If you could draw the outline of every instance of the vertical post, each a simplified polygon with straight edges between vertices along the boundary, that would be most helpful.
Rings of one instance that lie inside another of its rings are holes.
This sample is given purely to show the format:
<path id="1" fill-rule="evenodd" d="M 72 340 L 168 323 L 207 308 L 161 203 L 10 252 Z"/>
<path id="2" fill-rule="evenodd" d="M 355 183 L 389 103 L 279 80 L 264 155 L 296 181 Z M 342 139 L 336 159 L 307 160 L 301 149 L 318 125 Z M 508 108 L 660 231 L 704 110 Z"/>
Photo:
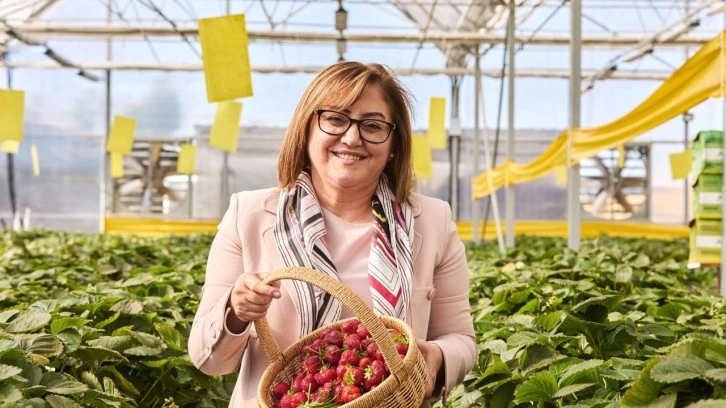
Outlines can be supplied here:
<path id="1" fill-rule="evenodd" d="M 509 16 L 507 26 L 507 39 L 508 61 L 507 67 L 508 91 L 508 132 L 507 155 L 507 160 L 514 161 L 514 150 L 515 128 L 514 114 L 515 114 L 515 56 L 515 1 L 509 1 Z M 505 209 L 506 231 L 506 245 L 509 249 L 514 247 L 514 224 L 515 202 L 514 186 L 508 185 L 505 191 Z"/>
<path id="2" fill-rule="evenodd" d="M 99 211 L 100 215 L 99 226 L 99 232 L 105 232 L 105 218 L 106 218 L 108 187 L 112 181 L 108 170 L 109 162 L 109 155 L 106 151 L 106 147 L 111 127 L 111 69 L 107 69 L 105 79 L 105 108 L 104 112 L 105 120 L 105 130 L 101 145 L 101 161 L 99 171 L 99 184 L 100 192 Z M 112 57 L 112 37 L 108 37 L 106 44 L 106 60 L 110 62 Z M 112 0 L 107 0 L 107 25 L 110 26 L 112 22 Z M 111 209 L 112 213 L 117 212 L 116 203 L 112 196 L 111 203 Z"/>
<path id="3" fill-rule="evenodd" d="M 11 214 L 10 214 L 12 227 L 15 231 L 21 229 L 19 224 L 20 220 L 19 216 L 19 212 L 17 208 L 17 201 L 15 187 L 15 171 L 14 154 L 7 152 L 6 155 L 7 160 L 8 184 L 10 207 Z M 12 74 L 8 59 L 8 52 L 7 49 L 2 52 L 2 59 L 6 66 L 5 65 L 7 76 L 7 89 L 12 89 Z"/>
<path id="4" fill-rule="evenodd" d="M 690 220 L 689 219 L 689 192 L 690 188 L 688 176 L 684 180 L 684 225 L 688 225 Z M 689 145 L 689 122 L 693 119 L 693 115 L 688 110 L 683 114 L 684 130 L 684 151 L 688 149 Z"/>
<path id="5" fill-rule="evenodd" d="M 480 106 L 480 96 L 481 79 L 480 60 L 481 60 L 479 44 L 475 45 L 475 93 L 474 110 L 475 114 L 474 119 L 473 152 L 473 163 L 472 176 L 479 174 L 479 150 L 480 130 L 479 126 Z M 477 246 L 480 242 L 479 231 L 479 209 L 480 200 L 472 197 L 472 212 L 471 217 L 472 221 L 473 241 Z"/>
<path id="6" fill-rule="evenodd" d="M 723 198 L 726 197 L 726 183 L 722 183 L 722 189 L 721 194 L 722 200 L 722 223 L 721 246 L 721 262 L 718 269 L 718 278 L 719 292 L 722 296 L 726 296 L 726 281 L 723 276 L 723 266 L 726 259 L 726 239 L 725 229 L 723 226 L 723 222 L 726 221 L 726 204 L 723 203 Z M 726 131 L 726 98 L 724 84 L 726 77 L 724 70 L 724 63 L 726 59 L 726 41 L 724 32 L 721 33 L 720 64 L 720 88 L 722 99 L 722 108 L 723 112 L 722 123 L 722 136 Z M 723 8 L 723 28 L 726 29 L 726 7 Z M 722 164 L 726 166 L 726 145 L 722 154 Z"/>
<path id="7" fill-rule="evenodd" d="M 224 215 L 227 209 L 229 201 L 230 196 L 229 189 L 229 152 L 225 150 L 223 153 L 223 157 L 221 173 L 220 206 L 220 218 Z M 225 11 L 226 15 L 230 15 L 230 0 L 225 0 Z"/>
<path id="8" fill-rule="evenodd" d="M 570 120 L 569 127 L 571 131 L 580 127 L 581 76 L 581 0 L 572 0 L 570 4 L 571 14 L 571 42 L 570 55 L 571 69 L 570 92 Z M 579 200 L 580 190 L 580 183 L 579 164 L 571 164 L 572 142 L 572 133 L 568 134 L 567 149 L 568 179 L 568 247 L 572 249 L 580 248 L 580 204 Z"/>
<path id="9" fill-rule="evenodd" d="M 459 169 L 460 153 L 461 129 L 459 115 L 459 93 L 461 77 L 453 76 L 451 78 L 452 83 L 451 96 L 451 121 L 449 133 L 449 147 L 450 169 L 449 190 L 450 204 L 452 211 L 452 217 L 454 221 L 459 220 Z"/>

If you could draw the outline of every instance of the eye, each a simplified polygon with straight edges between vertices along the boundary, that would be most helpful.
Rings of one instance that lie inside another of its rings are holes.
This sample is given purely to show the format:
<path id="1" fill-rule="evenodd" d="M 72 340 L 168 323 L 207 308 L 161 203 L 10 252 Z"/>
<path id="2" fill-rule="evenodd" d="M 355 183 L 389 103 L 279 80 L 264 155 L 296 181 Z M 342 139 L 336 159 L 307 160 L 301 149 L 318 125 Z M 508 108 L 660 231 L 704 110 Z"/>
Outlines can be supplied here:
<path id="1" fill-rule="evenodd" d="M 384 131 L 384 124 L 380 122 L 372 120 L 367 120 L 369 121 L 364 121 L 361 123 L 361 127 L 364 131 L 372 133 L 375 133 Z"/>
<path id="2" fill-rule="evenodd" d="M 342 115 L 334 113 L 328 113 L 326 117 L 325 116 L 325 120 L 334 125 L 343 125 L 347 124 L 348 121 L 346 117 Z"/>

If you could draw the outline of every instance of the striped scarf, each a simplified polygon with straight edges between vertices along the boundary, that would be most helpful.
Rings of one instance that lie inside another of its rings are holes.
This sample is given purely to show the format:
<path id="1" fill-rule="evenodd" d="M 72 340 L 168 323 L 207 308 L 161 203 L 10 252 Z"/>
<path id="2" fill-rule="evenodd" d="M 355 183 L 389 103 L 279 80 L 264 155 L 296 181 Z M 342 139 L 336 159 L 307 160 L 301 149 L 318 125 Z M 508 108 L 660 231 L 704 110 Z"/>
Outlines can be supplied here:
<path id="1" fill-rule="evenodd" d="M 388 185 L 386 177 L 382 176 L 372 200 L 373 229 L 368 266 L 369 283 L 374 312 L 380 315 L 389 315 L 405 321 L 410 297 L 413 266 L 412 250 L 413 242 L 413 217 L 408 205 L 395 205 L 394 200 L 395 196 Z M 318 270 L 339 281 L 336 268 L 322 237 L 326 234 L 323 216 L 308 173 L 302 171 L 294 189 L 283 189 L 280 195 L 274 233 L 276 243 L 286 266 L 302 266 Z M 341 312 L 341 303 L 329 294 L 308 283 L 292 280 L 298 301 L 298 309 L 301 315 L 301 336 L 325 325 L 339 320 Z"/>

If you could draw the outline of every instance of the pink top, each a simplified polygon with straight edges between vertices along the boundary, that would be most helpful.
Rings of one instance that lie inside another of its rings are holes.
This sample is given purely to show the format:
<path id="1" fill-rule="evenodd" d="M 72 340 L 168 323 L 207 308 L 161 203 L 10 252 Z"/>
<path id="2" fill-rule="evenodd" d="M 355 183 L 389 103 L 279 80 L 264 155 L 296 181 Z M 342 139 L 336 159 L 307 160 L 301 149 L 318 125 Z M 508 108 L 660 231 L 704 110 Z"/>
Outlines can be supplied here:
<path id="1" fill-rule="evenodd" d="M 368 279 L 368 267 L 372 229 L 372 221 L 360 224 L 352 223 L 341 219 L 321 206 L 326 228 L 325 242 L 329 251 L 341 282 L 351 289 L 367 304 L 372 307 L 372 301 Z M 341 319 L 353 317 L 352 312 L 343 304 Z"/>

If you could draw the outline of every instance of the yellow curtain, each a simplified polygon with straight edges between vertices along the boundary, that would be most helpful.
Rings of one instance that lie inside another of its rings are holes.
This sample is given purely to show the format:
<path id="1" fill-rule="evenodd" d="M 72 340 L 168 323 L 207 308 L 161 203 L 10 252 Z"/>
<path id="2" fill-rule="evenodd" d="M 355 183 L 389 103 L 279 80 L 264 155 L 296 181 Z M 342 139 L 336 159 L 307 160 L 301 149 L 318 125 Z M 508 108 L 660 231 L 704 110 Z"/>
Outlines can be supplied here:
<path id="1" fill-rule="evenodd" d="M 473 198 L 485 197 L 503 186 L 527 182 L 542 177 L 551 172 L 558 166 L 576 164 L 581 160 L 596 155 L 598 152 L 618 146 L 665 122 L 699 104 L 710 97 L 720 97 L 722 88 L 722 68 L 724 59 L 722 43 L 726 34 L 726 30 L 708 42 L 680 68 L 676 71 L 649 97 L 640 105 L 617 120 L 604 125 L 589 128 L 569 129 L 560 134 L 541 156 L 526 165 L 508 161 L 499 166 L 475 176 L 473 180 Z M 568 134 L 572 140 L 571 163 L 567 163 Z"/>

